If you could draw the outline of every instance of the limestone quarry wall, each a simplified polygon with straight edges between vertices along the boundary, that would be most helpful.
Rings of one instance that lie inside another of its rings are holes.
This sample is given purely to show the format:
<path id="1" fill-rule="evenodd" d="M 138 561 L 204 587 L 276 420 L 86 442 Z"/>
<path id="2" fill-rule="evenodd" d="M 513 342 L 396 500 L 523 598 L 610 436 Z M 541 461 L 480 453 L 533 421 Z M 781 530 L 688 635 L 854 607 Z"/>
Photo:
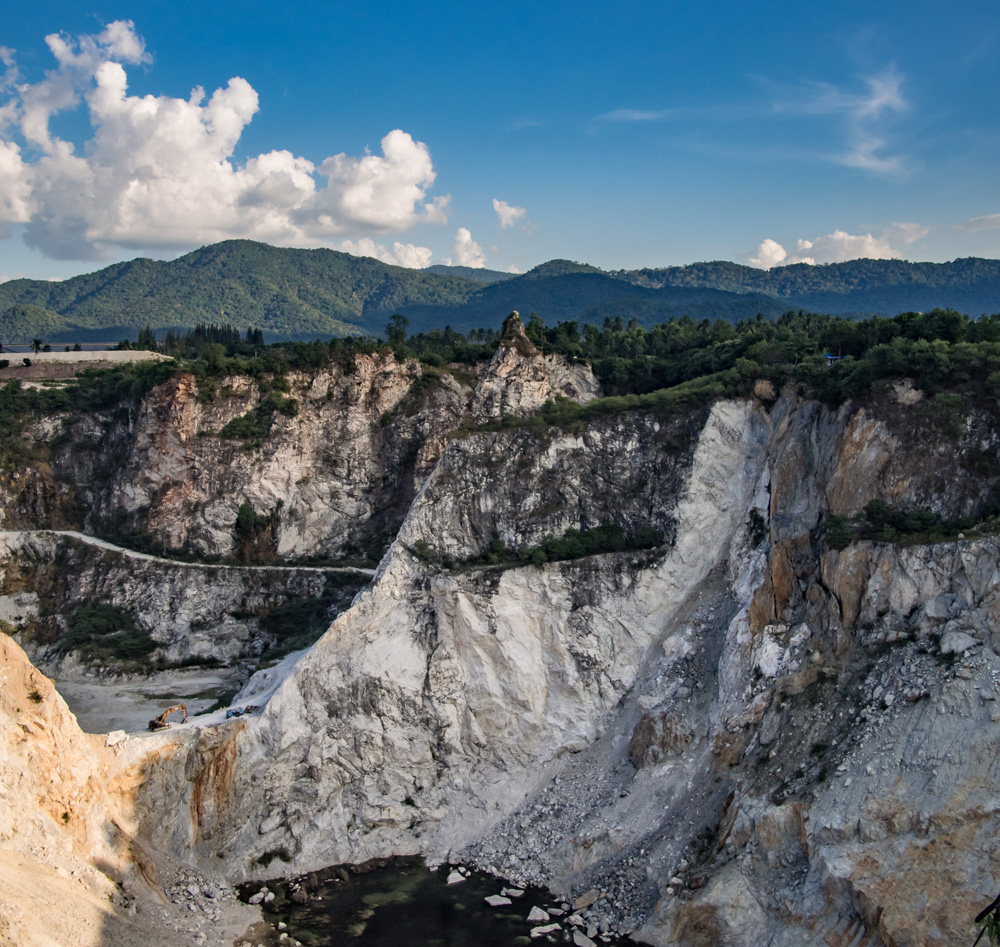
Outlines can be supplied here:
<path id="1" fill-rule="evenodd" d="M 228 870 L 244 876 L 262 853 L 281 853 L 293 870 L 394 852 L 457 853 L 513 878 L 546 883 L 573 895 L 593 886 L 607 894 L 592 910 L 601 922 L 654 943 L 851 942 L 950 943 L 991 896 L 997 875 L 993 842 L 997 797 L 988 751 L 1000 733 L 993 709 L 1000 668 L 992 648 L 997 540 L 981 539 L 909 548 L 862 542 L 837 553 L 824 544 L 819 525 L 829 511 L 857 511 L 872 498 L 935 498 L 943 463 L 960 464 L 961 437 L 945 445 L 952 455 L 915 452 L 920 431 L 848 406 L 835 413 L 789 395 L 774 404 L 718 403 L 683 456 L 658 444 L 652 419 L 629 419 L 575 439 L 556 435 L 535 443 L 535 470 L 561 471 L 551 484 L 531 474 L 519 436 L 479 435 L 450 443 L 407 517 L 375 583 L 298 665 L 261 715 L 237 739 L 224 804 L 172 829 L 176 850 L 224 853 Z M 479 548 L 491 533 L 526 542 L 594 508 L 626 518 L 641 511 L 675 525 L 662 549 L 508 569 L 443 569 L 412 554 L 416 540 L 427 537 L 456 557 Z M 967 509 L 989 485 L 959 477 L 941 509 Z M 662 469 L 661 492 L 628 491 L 629 476 L 638 469 L 646 485 Z M 538 526 L 532 513 L 541 506 L 553 519 Z M 765 536 L 754 532 L 751 510 L 765 522 Z M 546 489 L 567 503 L 557 512 Z"/>
<path id="2" fill-rule="evenodd" d="M 294 418 L 275 410 L 265 412 L 271 428 L 264 442 L 218 436 L 228 423 L 258 409 L 265 396 L 258 382 L 247 376 L 215 379 L 212 397 L 200 390 L 194 376 L 181 374 L 154 389 L 136 404 L 88 416 L 70 414 L 47 421 L 32 432 L 49 453 L 48 462 L 8 478 L 1 486 L 4 528 L 84 528 L 106 536 L 138 533 L 161 548 L 211 556 L 232 555 L 239 549 L 235 529 L 239 506 L 246 501 L 260 517 L 274 514 L 279 522 L 269 551 L 273 559 L 379 557 L 394 535 L 420 483 L 439 455 L 444 433 L 457 426 L 473 393 L 471 386 L 447 373 L 420 387 L 421 367 L 415 362 L 397 363 L 392 356 L 358 356 L 351 372 L 334 366 L 314 373 L 289 372 L 282 397 L 299 402 Z"/>
<path id="3" fill-rule="evenodd" d="M 789 390 L 776 399 L 720 402 L 681 418 L 638 413 L 602 418 L 572 432 L 536 426 L 442 438 L 372 583 L 293 669 L 258 717 L 161 737 L 124 745 L 119 764 L 139 773 L 132 817 L 149 845 L 229 878 L 262 877 L 261 859 L 290 872 L 380 855 L 413 853 L 467 860 L 519 881 L 543 883 L 571 897 L 593 888 L 592 922 L 654 944 L 918 945 L 963 943 L 972 918 L 1000 886 L 995 746 L 1000 734 L 1000 662 L 995 649 L 998 539 L 981 534 L 928 545 L 855 542 L 838 551 L 824 540 L 822 524 L 829 514 L 854 515 L 874 498 L 905 507 L 929 506 L 944 517 L 973 516 L 994 498 L 998 427 L 989 412 L 976 410 L 957 422 L 916 398 L 828 409 Z M 660 546 L 535 565 L 469 563 L 495 538 L 514 548 L 611 521 L 630 531 L 649 524 L 663 534 Z M 469 400 L 468 412 L 531 411 L 548 396 L 537 355 L 514 347 L 500 353 L 485 378 L 502 363 L 517 392 Z M 123 462 L 133 487 L 158 454 L 151 445 L 144 463 Z M 290 459 L 280 432 L 270 450 Z M 376 463 L 364 438 L 358 461 Z M 383 365 L 390 391 L 401 372 Z M 295 508 L 294 481 L 283 509 Z"/>

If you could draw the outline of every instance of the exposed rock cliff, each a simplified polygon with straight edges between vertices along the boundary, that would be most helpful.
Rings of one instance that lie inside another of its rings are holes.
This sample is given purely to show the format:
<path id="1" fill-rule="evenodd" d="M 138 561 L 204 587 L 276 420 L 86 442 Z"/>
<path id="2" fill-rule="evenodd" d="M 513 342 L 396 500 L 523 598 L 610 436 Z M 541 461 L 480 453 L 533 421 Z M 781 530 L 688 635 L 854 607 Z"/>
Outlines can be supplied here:
<path id="1" fill-rule="evenodd" d="M 53 684 L 29 663 L 20 648 L 5 635 L 0 635 L 0 828 L 0 944 L 12 947 L 49 947 L 71 943 L 89 947 L 173 947 L 180 937 L 207 944 L 228 945 L 254 921 L 256 915 L 219 888 L 210 901 L 215 918 L 209 927 L 193 917 L 187 903 L 171 903 L 166 894 L 177 897 L 178 865 L 140 838 L 135 818 L 134 791 L 143 778 L 142 769 L 126 765 L 122 753 L 129 739 L 122 733 L 99 737 L 82 734 Z M 144 757 L 148 763 L 160 749 L 150 744 Z"/>
<path id="2" fill-rule="evenodd" d="M 121 406 L 93 415 L 68 414 L 49 420 L 32 432 L 49 459 L 0 481 L 0 524 L 8 529 L 79 528 L 209 557 L 235 555 L 240 549 L 236 515 L 245 502 L 261 517 L 275 517 L 264 548 L 254 550 L 259 561 L 380 557 L 396 534 L 416 493 L 439 458 L 449 434 L 463 421 L 529 413 L 558 395 L 583 402 L 599 394 L 599 387 L 587 365 L 571 366 L 557 356 L 544 357 L 529 343 L 517 318 L 514 334 L 524 345 L 503 345 L 481 381 L 465 374 L 430 369 L 414 361 L 399 363 L 390 355 L 358 355 L 349 364 L 262 382 L 246 376 L 199 382 L 191 375 L 177 375 L 122 413 Z M 255 417 L 255 437 L 222 436 L 228 425 L 248 414 Z M 285 413 L 265 398 L 276 383 L 296 406 Z"/>
<path id="3" fill-rule="evenodd" d="M 534 412 L 546 402 L 561 397 L 585 404 L 599 395 L 600 389 L 588 366 L 584 364 L 571 364 L 559 355 L 543 356 L 527 336 L 518 313 L 514 312 L 504 323 L 501 341 L 493 360 L 478 385 L 472 409 L 472 416 L 479 421 L 510 415 L 521 417 Z"/>
<path id="4" fill-rule="evenodd" d="M 390 356 L 357 356 L 349 371 L 336 366 L 311 374 L 295 372 L 283 379 L 284 397 L 297 404 L 285 414 L 267 402 L 260 383 L 247 376 L 220 379 L 200 391 L 194 376 L 181 374 L 155 389 L 123 415 L 120 408 L 89 416 L 69 415 L 54 419 L 33 433 L 50 451 L 49 463 L 14 477 L 5 487 L 5 528 L 85 526 L 105 534 L 141 534 L 160 547 L 218 556 L 237 552 L 236 523 L 240 505 L 247 502 L 260 517 L 275 513 L 277 523 L 269 548 L 271 559 L 379 557 L 396 530 L 424 476 L 436 461 L 443 435 L 458 424 L 472 395 L 472 387 L 447 373 L 427 378 L 416 361 L 399 364 Z M 249 414 L 263 438 L 219 436 L 226 425 Z"/>
<path id="5" fill-rule="evenodd" d="M 871 499 L 973 518 L 990 505 L 997 482 L 997 424 L 985 410 L 957 420 L 940 405 L 910 399 L 834 411 L 786 392 L 776 399 L 721 402 L 685 417 L 635 413 L 600 419 L 573 433 L 539 425 L 453 437 L 418 490 L 372 583 L 293 669 L 258 717 L 127 744 L 120 764 L 143 769 L 132 817 L 157 844 L 201 868 L 240 878 L 263 874 L 259 861 L 280 856 L 289 871 L 399 852 L 466 858 L 514 879 L 544 883 L 572 896 L 596 888 L 588 919 L 655 944 L 943 945 L 961 942 L 978 907 L 991 900 L 1000 881 L 994 747 L 1000 729 L 1000 661 L 995 650 L 999 540 L 979 534 L 932 546 L 855 542 L 838 551 L 823 538 L 828 515 L 858 513 Z M 661 546 L 561 562 L 470 565 L 494 539 L 513 549 L 612 522 L 628 535 L 647 525 L 662 534 Z M 552 396 L 534 376 L 540 356 L 515 343 L 492 364 L 473 401 L 473 417 L 523 412 Z M 516 394 L 496 382 L 504 370 Z"/>

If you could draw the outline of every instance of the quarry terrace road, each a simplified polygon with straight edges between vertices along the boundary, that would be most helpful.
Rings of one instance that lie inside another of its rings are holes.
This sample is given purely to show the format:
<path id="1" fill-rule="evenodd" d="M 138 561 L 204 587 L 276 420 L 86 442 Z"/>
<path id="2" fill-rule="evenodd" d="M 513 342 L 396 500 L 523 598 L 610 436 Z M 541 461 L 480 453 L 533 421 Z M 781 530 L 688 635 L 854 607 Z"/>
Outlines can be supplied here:
<path id="1" fill-rule="evenodd" d="M 359 573 L 371 576 L 375 575 L 376 570 L 358 567 L 328 567 L 279 564 L 259 566 L 198 563 L 159 557 L 122 547 L 90 535 L 71 530 L 0 530 L 0 538 L 8 537 L 15 538 L 35 536 L 61 536 L 73 538 L 88 544 L 116 552 L 133 559 L 164 563 L 169 565 L 211 570 L 227 569 L 244 570 L 271 571 L 281 570 L 320 573 Z"/>

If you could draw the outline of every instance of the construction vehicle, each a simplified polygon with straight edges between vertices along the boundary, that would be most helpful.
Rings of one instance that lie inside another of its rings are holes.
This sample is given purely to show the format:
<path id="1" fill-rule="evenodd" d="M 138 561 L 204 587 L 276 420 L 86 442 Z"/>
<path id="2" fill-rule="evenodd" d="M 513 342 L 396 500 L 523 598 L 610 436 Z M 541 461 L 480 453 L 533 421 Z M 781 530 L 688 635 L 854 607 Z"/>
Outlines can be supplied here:
<path id="1" fill-rule="evenodd" d="M 186 723 L 187 719 L 186 708 L 185 704 L 181 703 L 170 708 L 156 718 L 149 721 L 148 727 L 150 731 L 157 731 L 169 728 L 171 725 L 166 718 L 172 713 L 178 710 L 182 711 L 183 717 L 181 723 Z"/>

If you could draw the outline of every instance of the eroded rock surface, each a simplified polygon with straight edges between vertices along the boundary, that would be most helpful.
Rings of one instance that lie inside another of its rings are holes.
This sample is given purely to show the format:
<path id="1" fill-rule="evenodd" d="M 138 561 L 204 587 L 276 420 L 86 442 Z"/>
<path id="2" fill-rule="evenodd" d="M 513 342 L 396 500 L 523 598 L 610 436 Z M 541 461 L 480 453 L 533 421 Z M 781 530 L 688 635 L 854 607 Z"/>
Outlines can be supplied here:
<path id="1" fill-rule="evenodd" d="M 986 536 L 924 546 L 856 542 L 837 552 L 823 538 L 828 514 L 854 515 L 873 499 L 931 507 L 944 516 L 971 516 L 988 505 L 996 477 L 978 475 L 967 457 L 997 451 L 997 432 L 985 412 L 945 437 L 925 399 L 831 410 L 786 393 L 765 400 L 723 401 L 684 417 L 635 413 L 603 418 L 572 432 L 537 425 L 444 439 L 437 463 L 421 483 L 372 584 L 295 666 L 258 717 L 129 743 L 119 765 L 142 769 L 131 817 L 160 847 L 202 871 L 261 878 L 277 858 L 288 872 L 391 854 L 423 853 L 476 863 L 517 883 L 547 883 L 573 905 L 587 938 L 613 928 L 653 944 L 940 945 L 963 942 L 975 912 L 992 899 L 1000 882 L 994 746 L 1000 734 L 1000 662 L 995 647 L 999 540 Z M 564 562 L 471 564 L 494 539 L 513 550 L 606 522 L 658 530 L 662 544 Z M 514 343 L 482 379 L 473 403 L 488 417 L 529 411 L 551 397 L 538 377 L 540 356 Z"/>

